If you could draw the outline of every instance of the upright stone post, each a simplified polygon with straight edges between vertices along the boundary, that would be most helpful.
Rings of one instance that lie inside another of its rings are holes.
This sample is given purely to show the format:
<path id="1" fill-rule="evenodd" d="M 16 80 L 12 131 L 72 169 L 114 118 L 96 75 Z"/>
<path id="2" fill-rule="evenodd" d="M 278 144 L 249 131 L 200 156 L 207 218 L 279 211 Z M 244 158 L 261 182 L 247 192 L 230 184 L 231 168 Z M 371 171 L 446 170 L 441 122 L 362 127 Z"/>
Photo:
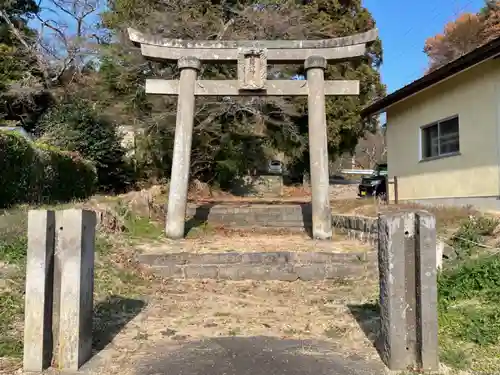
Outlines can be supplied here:
<path id="1" fill-rule="evenodd" d="M 169 239 L 179 239 L 184 237 L 187 200 L 188 186 L 194 117 L 195 99 L 195 87 L 197 75 L 200 69 L 200 61 L 194 57 L 184 57 L 179 59 L 178 64 L 180 71 L 180 78 L 177 109 L 176 125 L 172 166 L 166 222 L 166 234 Z"/>
<path id="2" fill-rule="evenodd" d="M 438 344 L 438 315 L 437 262 L 436 220 L 434 216 L 425 212 L 415 213 L 416 233 L 416 263 L 417 267 L 416 272 L 417 287 L 416 291 L 417 299 L 417 329 L 417 340 L 420 344 L 420 351 L 421 369 L 429 371 L 434 371 L 439 369 Z"/>
<path id="3" fill-rule="evenodd" d="M 325 97 L 325 88 L 324 71 L 327 66 L 327 62 L 325 58 L 320 56 L 309 56 L 305 62 L 305 67 L 307 74 L 307 81 L 309 89 L 308 98 L 309 153 L 310 153 L 310 164 L 312 195 L 312 230 L 313 238 L 323 240 L 332 238 L 332 231 L 331 214 L 329 198 L 329 177 L 326 120 Z"/>
<path id="4" fill-rule="evenodd" d="M 379 255 L 380 289 L 381 339 L 380 346 L 382 358 L 390 370 L 397 371 L 407 370 L 409 367 L 421 370 L 434 371 L 439 370 L 438 351 L 437 290 L 436 269 L 436 240 L 435 217 L 425 212 L 399 212 L 379 217 Z"/>
<path id="5" fill-rule="evenodd" d="M 75 209 L 70 209 L 62 212 L 57 217 L 57 251 L 55 255 L 59 265 L 60 279 L 59 320 L 58 324 L 59 332 L 57 339 L 58 344 L 56 362 L 60 369 L 76 371 L 92 356 L 92 333 L 94 265 L 96 215 L 94 211 Z"/>
<path id="6" fill-rule="evenodd" d="M 28 215 L 28 235 L 25 300 L 24 352 L 23 357 L 23 368 L 25 372 L 40 372 L 50 366 L 52 355 L 52 312 L 54 244 L 55 234 L 55 216 L 54 211 L 42 210 L 29 210 Z"/>

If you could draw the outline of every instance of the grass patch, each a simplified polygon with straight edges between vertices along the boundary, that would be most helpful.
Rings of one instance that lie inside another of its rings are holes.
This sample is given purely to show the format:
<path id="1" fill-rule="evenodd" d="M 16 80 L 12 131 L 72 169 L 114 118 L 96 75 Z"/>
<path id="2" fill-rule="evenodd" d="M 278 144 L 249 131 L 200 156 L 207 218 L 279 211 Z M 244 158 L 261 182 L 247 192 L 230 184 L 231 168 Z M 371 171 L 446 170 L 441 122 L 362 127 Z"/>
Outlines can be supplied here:
<path id="1" fill-rule="evenodd" d="M 446 263 L 438 279 L 439 303 L 439 321 L 440 355 L 443 362 L 455 368 L 490 373 L 500 368 L 500 258 L 498 254 L 492 254 L 477 245 L 485 242 L 494 231 L 498 224 L 496 220 L 488 218 L 472 218 L 463 222 L 458 230 L 452 238 L 450 242 L 454 248 L 457 257 L 454 262 Z"/>
<path id="2" fill-rule="evenodd" d="M 22 336 L 17 328 L 21 324 L 24 310 L 24 270 L 26 255 L 27 237 L 26 239 L 27 221 L 27 211 L 25 207 L 21 207 L 17 210 L 11 210 L 0 212 L 0 325 L 0 357 L 6 357 L 16 359 L 22 358 Z"/>
<path id="3" fill-rule="evenodd" d="M 0 289 L 0 331 L 2 334 L 0 337 L 0 357 L 9 357 L 17 359 L 22 358 L 22 336 L 14 327 L 19 324 L 22 318 L 24 309 L 24 302 L 22 286 L 22 281 L 17 277 L 10 281 L 8 287 Z"/>
<path id="4" fill-rule="evenodd" d="M 146 217 L 138 215 L 131 210 L 126 202 L 121 201 L 117 201 L 116 205 L 114 208 L 117 214 L 123 221 L 125 227 L 126 235 L 133 239 L 141 238 L 152 239 L 157 239 L 163 237 L 163 226 L 159 223 Z"/>

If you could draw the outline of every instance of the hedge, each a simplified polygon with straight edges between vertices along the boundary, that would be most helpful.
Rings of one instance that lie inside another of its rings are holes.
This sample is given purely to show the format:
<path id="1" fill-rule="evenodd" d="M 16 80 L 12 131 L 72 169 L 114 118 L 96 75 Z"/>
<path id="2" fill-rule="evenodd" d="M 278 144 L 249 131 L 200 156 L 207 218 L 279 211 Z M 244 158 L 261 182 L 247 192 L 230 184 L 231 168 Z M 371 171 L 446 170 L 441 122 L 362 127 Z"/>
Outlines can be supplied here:
<path id="1" fill-rule="evenodd" d="M 6 207 L 20 203 L 32 203 L 37 204 L 70 201 L 74 199 L 80 199 L 87 198 L 95 192 L 97 180 L 97 176 L 95 168 L 91 163 L 81 158 L 78 154 L 64 151 L 42 144 L 32 142 L 20 135 L 10 132 L 0 132 L 0 207 Z"/>

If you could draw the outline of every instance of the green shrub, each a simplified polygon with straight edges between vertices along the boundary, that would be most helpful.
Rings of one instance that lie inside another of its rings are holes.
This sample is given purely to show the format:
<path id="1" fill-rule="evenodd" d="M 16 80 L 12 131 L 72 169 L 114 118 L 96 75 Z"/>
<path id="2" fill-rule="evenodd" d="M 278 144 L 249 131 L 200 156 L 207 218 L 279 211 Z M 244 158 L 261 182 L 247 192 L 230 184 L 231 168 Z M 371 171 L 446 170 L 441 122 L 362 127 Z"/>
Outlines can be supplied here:
<path id="1" fill-rule="evenodd" d="M 107 120 L 101 116 L 92 103 L 82 100 L 76 100 L 68 103 L 62 103 L 53 107 L 41 118 L 37 129 L 45 143 L 67 150 L 77 152 L 86 159 L 92 161 L 96 167 L 98 179 L 98 187 L 100 191 L 111 192 L 122 192 L 134 185 L 134 171 L 132 166 L 126 159 L 126 150 L 122 145 L 122 137 L 115 123 Z"/>
<path id="2" fill-rule="evenodd" d="M 46 203 L 66 201 L 85 198 L 93 194 L 95 190 L 97 177 L 95 169 L 92 164 L 84 160 L 76 154 L 62 151 L 48 146 L 32 143 L 18 134 L 1 132 L 0 137 L 0 207 L 6 207 L 19 203 Z"/>
<path id="3" fill-rule="evenodd" d="M 83 159 L 76 153 L 69 152 L 60 150 L 54 147 L 38 143 L 37 147 L 44 166 L 44 178 L 45 182 L 42 193 L 44 197 L 48 197 L 50 201 L 65 201 L 69 199 L 82 199 L 88 197 L 94 193 L 97 181 L 97 175 L 95 169 L 91 163 Z"/>
<path id="4" fill-rule="evenodd" d="M 498 224 L 498 219 L 483 217 L 472 217 L 461 223 L 460 227 L 451 239 L 450 244 L 454 247 L 457 257 L 451 262 L 445 263 L 438 279 L 439 311 L 439 318 L 441 353 L 441 360 L 455 367 L 467 368 L 472 366 L 474 370 L 485 370 L 490 368 L 498 368 L 497 364 L 491 364 L 491 359 L 498 356 L 497 348 L 500 341 L 500 255 L 482 246 L 486 241 L 488 236 L 493 235 Z"/>
<path id="5" fill-rule="evenodd" d="M 461 223 L 460 227 L 450 240 L 450 244 L 455 250 L 458 259 L 466 259 L 472 255 L 474 249 L 484 242 L 485 236 L 490 236 L 499 224 L 498 219 L 484 216 L 480 216 L 478 217 L 472 217 Z"/>
<path id="6" fill-rule="evenodd" d="M 440 325 L 445 331 L 447 336 L 483 346 L 487 345 L 498 344 L 500 339 L 500 258 L 496 253 L 465 261 L 457 267 L 442 272 L 439 277 L 439 287 Z"/>
<path id="7" fill-rule="evenodd" d="M 497 253 L 492 255 L 485 255 L 475 259 L 469 259 L 465 261 L 457 267 L 444 270 L 440 275 L 438 281 L 440 301 L 445 304 L 453 303 L 458 300 L 476 298 L 480 297 L 489 300 L 493 300 L 500 301 L 500 257 Z"/>

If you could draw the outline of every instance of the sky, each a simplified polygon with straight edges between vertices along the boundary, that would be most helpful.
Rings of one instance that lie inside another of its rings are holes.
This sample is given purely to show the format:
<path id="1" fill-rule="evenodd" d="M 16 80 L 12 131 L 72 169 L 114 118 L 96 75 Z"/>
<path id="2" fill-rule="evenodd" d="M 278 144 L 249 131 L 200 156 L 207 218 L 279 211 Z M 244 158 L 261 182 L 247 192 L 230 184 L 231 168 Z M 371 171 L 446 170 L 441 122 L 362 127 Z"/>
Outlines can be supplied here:
<path id="1" fill-rule="evenodd" d="M 443 30 L 445 24 L 457 18 L 458 14 L 466 12 L 476 12 L 484 5 L 484 0 L 422 0 L 412 1 L 390 0 L 363 0 L 363 4 L 372 14 L 376 22 L 383 45 L 383 57 L 384 61 L 381 72 L 383 81 L 387 86 L 388 94 L 421 77 L 427 66 L 427 56 L 422 51 L 427 38 L 435 35 Z"/>

